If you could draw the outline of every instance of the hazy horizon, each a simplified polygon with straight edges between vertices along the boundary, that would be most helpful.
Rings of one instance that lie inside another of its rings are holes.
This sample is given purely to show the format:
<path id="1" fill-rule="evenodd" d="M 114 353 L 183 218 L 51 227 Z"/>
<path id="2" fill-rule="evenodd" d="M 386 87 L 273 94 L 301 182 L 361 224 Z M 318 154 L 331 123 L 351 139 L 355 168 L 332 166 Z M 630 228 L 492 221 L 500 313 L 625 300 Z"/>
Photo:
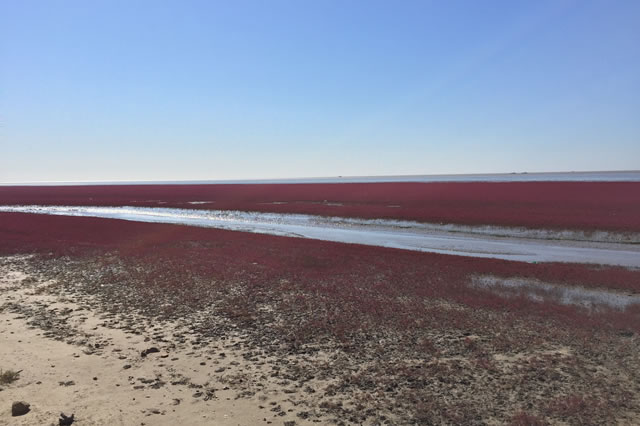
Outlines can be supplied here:
<path id="1" fill-rule="evenodd" d="M 447 174 L 397 175 L 343 176 L 308 176 L 284 178 L 228 179 L 193 179 L 171 180 L 164 179 L 154 180 L 124 180 L 48 181 L 0 182 L 0 186 L 39 185 L 64 185 L 137 184 L 196 184 L 273 183 L 323 183 L 384 182 L 464 182 L 485 181 L 489 182 L 530 181 L 640 181 L 640 170 L 609 170 L 607 171 L 570 171 L 536 172 L 482 173 Z"/>
<path id="2" fill-rule="evenodd" d="M 640 48 L 640 3 L 634 1 L 448 2 L 342 2 L 242 1 L 231 4 L 200 1 L 172 2 L 74 1 L 2 2 L 0 8 L 0 183 L 49 182 L 250 180 L 299 179 L 306 177 L 440 175 L 640 169 Z"/>

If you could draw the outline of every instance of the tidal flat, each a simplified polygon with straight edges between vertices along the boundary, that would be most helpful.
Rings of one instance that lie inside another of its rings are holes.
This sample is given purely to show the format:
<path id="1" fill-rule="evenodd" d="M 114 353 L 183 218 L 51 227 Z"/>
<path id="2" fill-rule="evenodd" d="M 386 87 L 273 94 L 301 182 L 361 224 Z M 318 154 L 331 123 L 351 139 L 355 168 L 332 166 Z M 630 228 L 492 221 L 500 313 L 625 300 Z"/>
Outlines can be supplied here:
<path id="1" fill-rule="evenodd" d="M 20 379 L 0 391 L 6 406 L 0 422 L 20 424 L 55 422 L 61 411 L 89 423 L 206 424 L 632 424 L 640 422 L 639 306 L 588 308 L 513 294 L 506 295 L 472 284 L 478 274 L 640 294 L 640 271 L 621 267 L 564 263 L 530 263 L 437 254 L 183 226 L 94 218 L 1 213 L 0 222 L 3 279 L 0 329 L 2 369 L 22 370 Z M 31 402 L 30 414 L 11 418 L 8 405 L 13 399 Z"/>

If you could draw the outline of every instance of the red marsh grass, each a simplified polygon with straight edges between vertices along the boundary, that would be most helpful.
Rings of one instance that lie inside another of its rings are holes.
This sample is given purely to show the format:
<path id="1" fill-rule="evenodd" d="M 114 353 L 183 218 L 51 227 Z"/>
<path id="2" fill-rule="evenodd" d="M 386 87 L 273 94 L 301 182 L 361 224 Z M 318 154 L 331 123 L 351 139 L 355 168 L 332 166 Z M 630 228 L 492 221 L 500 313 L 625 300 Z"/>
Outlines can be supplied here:
<path id="1" fill-rule="evenodd" d="M 181 226 L 94 218 L 2 213 L 0 217 L 0 255 L 35 253 L 31 266 L 40 275 L 58 280 L 60 290 L 92 295 L 100 302 L 97 308 L 121 314 L 136 311 L 156 320 L 187 318 L 195 312 L 206 312 L 205 320 L 193 325 L 193 331 L 205 339 L 241 332 L 253 352 L 257 349 L 289 361 L 274 373 L 302 389 L 309 383 L 320 383 L 318 391 L 305 397 L 308 405 L 345 423 L 456 424 L 510 423 L 537 424 L 564 422 L 571 424 L 597 424 L 640 420 L 640 367 L 637 356 L 640 309 L 591 311 L 555 303 L 539 303 L 524 297 L 506 297 L 469 285 L 473 276 L 519 277 L 574 286 L 599 287 L 640 293 L 640 271 L 572 264 L 530 264 L 492 259 L 472 258 Z M 325 360 L 304 364 L 305 357 L 318 353 L 329 354 Z M 579 412 L 586 402 L 592 408 L 587 417 Z"/>
<path id="2" fill-rule="evenodd" d="M 136 206 L 191 208 L 310 214 L 330 216 L 416 220 L 422 222 L 476 225 L 518 226 L 539 228 L 620 231 L 638 232 L 640 228 L 640 182 L 521 182 L 499 183 L 476 182 L 458 183 L 420 183 L 402 182 L 398 183 L 287 184 L 149 185 L 43 186 L 0 186 L 0 204 L 86 205 L 109 206 L 131 205 Z"/>
<path id="3" fill-rule="evenodd" d="M 81 256 L 95 252 L 116 251 L 124 258 L 147 262 L 163 272 L 154 279 L 156 284 L 169 288 L 177 283 L 185 272 L 223 281 L 242 280 L 251 286 L 301 290 L 305 297 L 311 297 L 344 307 L 341 312 L 325 312 L 326 316 L 365 314 L 370 321 L 379 321 L 400 315 L 414 315 L 423 308 L 421 303 L 412 305 L 415 301 L 442 299 L 472 307 L 487 308 L 517 315 L 530 315 L 573 321 L 585 326 L 615 324 L 640 330 L 638 316 L 614 311 L 593 316 L 577 308 L 546 303 L 542 304 L 524 298 L 502 297 L 490 291 L 468 285 L 475 275 L 488 275 L 508 278 L 517 277 L 572 286 L 603 288 L 640 293 L 640 270 L 577 264 L 547 263 L 533 264 L 503 260 L 465 257 L 262 235 L 174 225 L 142 223 L 107 219 L 4 213 L 0 213 L 0 253 L 6 254 L 31 252 Z M 404 299 L 403 309 L 395 313 L 396 305 L 389 300 Z M 291 306 L 307 303 L 301 299 L 295 299 Z"/>

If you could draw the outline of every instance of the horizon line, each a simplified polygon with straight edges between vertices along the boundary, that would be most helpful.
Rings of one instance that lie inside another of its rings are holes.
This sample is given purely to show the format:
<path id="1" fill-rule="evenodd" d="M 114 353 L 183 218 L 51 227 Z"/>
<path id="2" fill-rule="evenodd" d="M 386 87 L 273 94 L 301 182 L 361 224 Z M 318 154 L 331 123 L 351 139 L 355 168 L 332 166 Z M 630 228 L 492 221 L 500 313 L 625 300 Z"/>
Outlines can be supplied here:
<path id="1" fill-rule="evenodd" d="M 248 178 L 230 179 L 188 179 L 166 180 L 98 180 L 76 181 L 33 181 L 11 182 L 0 182 L 0 186 L 35 186 L 39 185 L 48 186 L 62 185 L 67 186 L 99 185 L 156 184 L 236 184 L 251 183 L 255 184 L 264 183 L 304 183 L 310 181 L 320 181 L 325 180 L 337 183 L 341 181 L 364 180 L 382 182 L 386 179 L 391 179 L 390 182 L 413 182 L 405 179 L 421 178 L 418 183 L 430 178 L 442 178 L 453 177 L 457 178 L 472 177 L 478 177 L 523 176 L 593 174 L 607 174 L 640 173 L 640 170 L 591 170 L 589 171 L 577 171 L 513 172 L 483 173 L 462 173 L 428 174 L 384 175 L 347 175 L 279 178 L 264 178 L 252 179 Z"/>

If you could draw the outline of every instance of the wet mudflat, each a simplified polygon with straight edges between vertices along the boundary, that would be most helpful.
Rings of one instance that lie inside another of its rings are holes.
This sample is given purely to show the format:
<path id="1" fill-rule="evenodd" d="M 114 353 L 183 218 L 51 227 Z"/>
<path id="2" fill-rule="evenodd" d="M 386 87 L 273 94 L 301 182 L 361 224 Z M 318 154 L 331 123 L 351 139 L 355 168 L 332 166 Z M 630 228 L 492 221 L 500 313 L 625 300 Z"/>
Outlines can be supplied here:
<path id="1" fill-rule="evenodd" d="M 502 278 L 490 276 L 479 276 L 472 279 L 472 285 L 492 290 L 504 295 L 514 297 L 527 297 L 539 301 L 549 300 L 554 303 L 559 303 L 567 305 L 576 305 L 595 310 L 602 309 L 617 309 L 622 311 L 640 305 L 640 294 L 611 290 L 605 288 L 597 289 L 582 288 L 578 286 L 567 286 L 541 282 L 537 280 L 517 278 Z"/>

